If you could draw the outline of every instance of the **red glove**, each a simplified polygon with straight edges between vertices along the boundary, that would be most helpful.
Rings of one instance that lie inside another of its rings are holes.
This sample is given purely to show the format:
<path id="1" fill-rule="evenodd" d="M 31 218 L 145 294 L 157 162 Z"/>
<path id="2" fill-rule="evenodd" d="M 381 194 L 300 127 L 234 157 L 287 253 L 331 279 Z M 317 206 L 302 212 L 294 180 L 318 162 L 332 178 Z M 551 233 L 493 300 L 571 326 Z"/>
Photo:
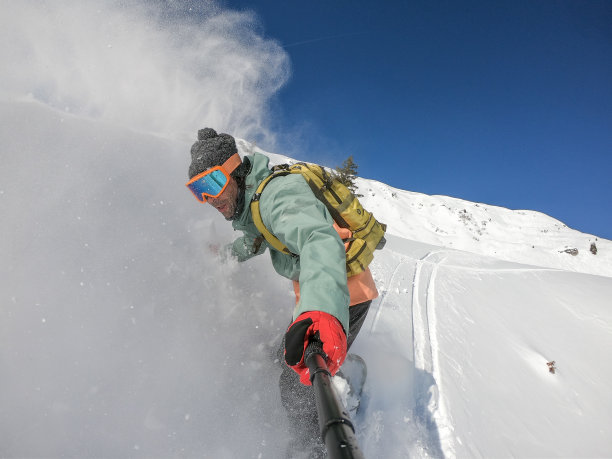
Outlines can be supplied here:
<path id="1" fill-rule="evenodd" d="M 285 361 L 291 368 L 299 374 L 301 383 L 305 385 L 311 385 L 309 371 L 304 362 L 304 352 L 312 337 L 318 332 L 320 341 L 322 342 L 329 371 L 333 376 L 345 360 L 347 350 L 346 335 L 341 324 L 337 318 L 323 311 L 310 311 L 302 314 L 290 325 L 285 335 Z"/>

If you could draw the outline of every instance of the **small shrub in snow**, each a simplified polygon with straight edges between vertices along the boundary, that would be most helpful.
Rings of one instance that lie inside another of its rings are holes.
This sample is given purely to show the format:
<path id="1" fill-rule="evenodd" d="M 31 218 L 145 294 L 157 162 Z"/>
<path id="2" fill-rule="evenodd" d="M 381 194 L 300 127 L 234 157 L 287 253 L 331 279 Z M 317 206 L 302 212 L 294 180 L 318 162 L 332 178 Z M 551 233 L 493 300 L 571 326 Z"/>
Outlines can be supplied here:
<path id="1" fill-rule="evenodd" d="M 597 253 L 597 248 L 595 243 L 593 241 L 590 246 L 590 252 L 594 255 L 598 254 Z"/>
<path id="2" fill-rule="evenodd" d="M 577 256 L 579 252 L 577 248 L 568 248 L 559 252 L 562 253 L 567 253 L 573 256 Z"/>
<path id="3" fill-rule="evenodd" d="M 554 361 L 549 361 L 551 362 L 547 362 L 547 367 L 548 365 L 549 371 L 550 373 L 555 374 L 557 369 L 556 366 L 556 362 Z"/>

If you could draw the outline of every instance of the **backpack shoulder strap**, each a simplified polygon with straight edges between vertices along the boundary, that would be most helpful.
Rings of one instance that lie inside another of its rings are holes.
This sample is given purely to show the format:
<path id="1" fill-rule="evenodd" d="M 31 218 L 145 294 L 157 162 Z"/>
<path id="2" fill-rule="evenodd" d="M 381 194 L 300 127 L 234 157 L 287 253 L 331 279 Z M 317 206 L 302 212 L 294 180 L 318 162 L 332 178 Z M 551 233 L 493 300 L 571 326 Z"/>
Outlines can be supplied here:
<path id="1" fill-rule="evenodd" d="M 272 174 L 265 178 L 258 186 L 251 200 L 250 205 L 253 222 L 258 230 L 270 245 L 281 252 L 293 256 L 298 256 L 292 253 L 275 235 L 271 233 L 265 225 L 261 217 L 260 204 L 261 195 L 266 185 L 275 177 L 287 175 L 291 173 L 287 168 L 282 168 L 278 170 L 274 170 Z"/>

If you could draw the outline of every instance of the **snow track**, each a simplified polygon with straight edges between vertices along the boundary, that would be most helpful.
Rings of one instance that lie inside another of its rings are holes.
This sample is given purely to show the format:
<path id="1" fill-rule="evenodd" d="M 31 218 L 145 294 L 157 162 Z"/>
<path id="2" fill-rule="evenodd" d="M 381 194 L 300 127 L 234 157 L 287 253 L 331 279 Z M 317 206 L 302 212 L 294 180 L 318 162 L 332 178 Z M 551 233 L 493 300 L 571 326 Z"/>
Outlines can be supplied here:
<path id="1" fill-rule="evenodd" d="M 429 258 L 436 258 L 440 252 L 430 252 L 425 256 L 417 261 L 413 281 L 412 304 L 414 361 L 416 368 L 429 372 L 433 372 L 433 358 L 431 344 L 432 333 L 430 327 L 428 301 L 433 290 L 433 286 L 432 281 L 434 270 L 437 270 L 437 264 L 426 263 Z M 435 301 L 433 297 L 431 299 L 431 308 L 435 307 Z"/>
<path id="2" fill-rule="evenodd" d="M 362 416 L 371 432 L 378 432 L 377 437 L 365 438 L 367 457 L 442 457 L 446 451 L 453 453 L 449 438 L 445 438 L 446 445 L 441 445 L 440 431 L 453 432 L 439 397 L 441 385 L 437 366 L 438 362 L 435 323 L 435 280 L 439 265 L 446 259 L 446 250 L 433 250 L 418 259 L 404 256 L 397 257 L 395 266 L 380 283 L 383 287 L 379 301 L 373 305 L 374 312 L 370 327 L 366 333 L 368 350 L 361 353 L 377 353 L 367 358 L 369 368 L 374 364 L 376 368 L 368 374 L 386 373 L 386 380 L 370 381 L 366 392 L 369 398 L 365 409 L 368 413 Z M 400 420 L 406 424 L 406 431 L 413 436 L 413 449 L 402 453 L 380 450 L 381 443 L 385 441 L 398 444 L 384 434 L 386 424 L 396 423 Z M 382 398 L 396 402 L 395 419 L 390 417 L 391 407 L 378 411 Z M 371 446 L 373 442 L 378 444 L 376 449 Z"/>
<path id="3" fill-rule="evenodd" d="M 414 262 L 408 257 L 394 257 L 391 264 L 386 264 L 382 273 L 382 278 L 377 279 L 381 295 L 373 304 L 368 319 L 370 323 L 366 323 L 355 344 L 354 350 L 366 360 L 368 367 L 368 376 L 362 399 L 362 409 L 356 421 L 358 426 L 358 438 L 365 454 L 370 459 L 380 458 L 390 459 L 422 456 L 421 438 L 414 414 L 414 399 L 413 386 L 414 376 L 411 295 L 409 287 L 414 277 Z"/>
<path id="4" fill-rule="evenodd" d="M 435 282 L 439 267 L 447 258 L 446 251 L 438 250 L 429 253 L 416 262 L 413 289 L 412 302 L 414 363 L 415 367 L 415 409 L 422 422 L 427 426 L 427 430 L 430 434 L 430 448 L 440 447 L 445 457 L 454 456 L 454 452 L 452 435 L 453 427 L 442 398 L 443 390 L 443 383 L 439 369 L 439 349 L 436 332 L 436 317 Z"/>

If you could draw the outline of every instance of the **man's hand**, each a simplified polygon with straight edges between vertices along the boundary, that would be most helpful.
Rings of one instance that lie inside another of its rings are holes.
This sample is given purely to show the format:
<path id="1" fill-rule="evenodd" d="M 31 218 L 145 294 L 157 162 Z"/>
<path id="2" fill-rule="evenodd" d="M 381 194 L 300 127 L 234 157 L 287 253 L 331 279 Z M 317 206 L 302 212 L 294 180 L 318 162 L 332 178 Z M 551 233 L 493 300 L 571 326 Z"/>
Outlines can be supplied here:
<path id="1" fill-rule="evenodd" d="M 304 361 L 304 352 L 312 337 L 318 332 L 326 357 L 328 368 L 332 376 L 336 373 L 344 361 L 347 350 L 346 335 L 340 322 L 333 315 L 320 311 L 310 311 L 302 314 L 290 325 L 285 335 L 285 361 L 291 368 L 299 374 L 301 383 L 305 385 L 311 385 L 309 371 Z"/>

